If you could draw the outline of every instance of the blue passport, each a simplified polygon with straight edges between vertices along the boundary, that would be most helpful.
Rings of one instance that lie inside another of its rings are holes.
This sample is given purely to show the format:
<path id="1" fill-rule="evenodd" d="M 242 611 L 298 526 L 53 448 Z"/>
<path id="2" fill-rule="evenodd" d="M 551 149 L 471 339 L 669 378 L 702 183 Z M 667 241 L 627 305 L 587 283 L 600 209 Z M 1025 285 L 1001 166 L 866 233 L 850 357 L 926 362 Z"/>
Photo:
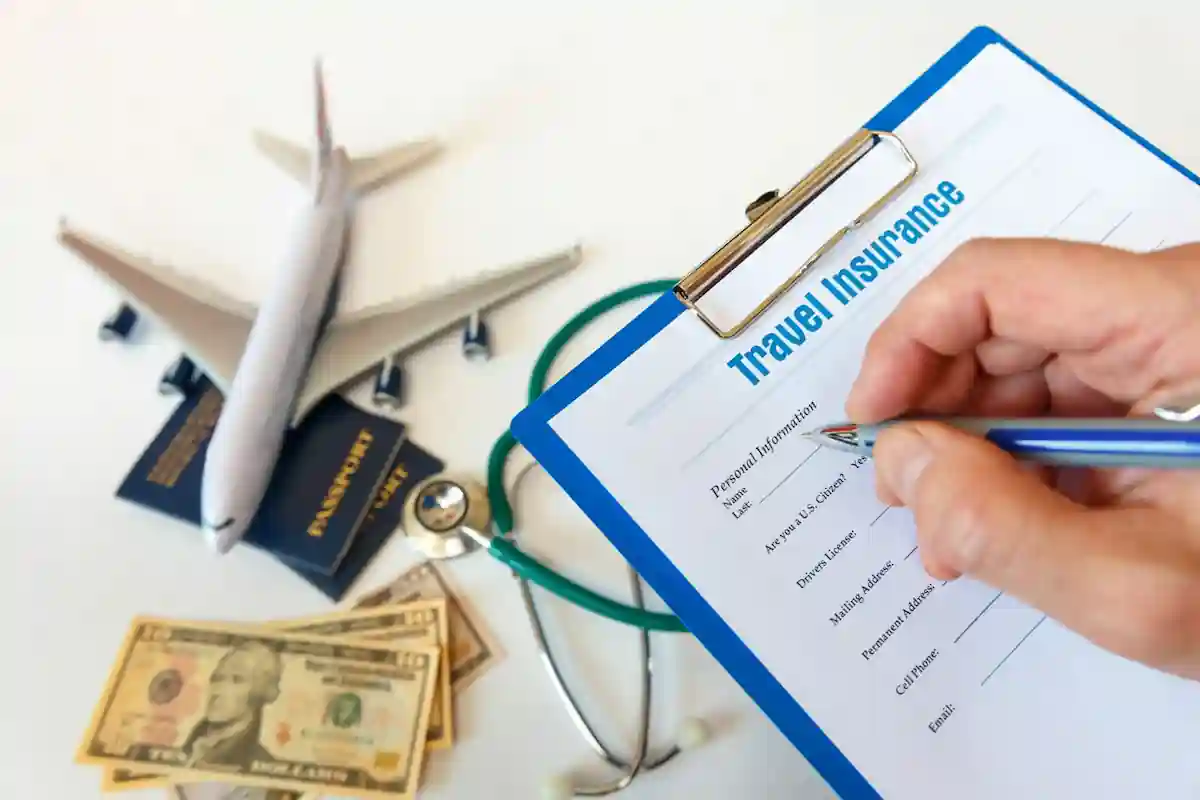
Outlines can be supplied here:
<path id="1" fill-rule="evenodd" d="M 342 598 L 355 580 L 389 539 L 392 534 L 400 528 L 403 499 L 418 482 L 444 470 L 444 462 L 406 438 L 389 474 L 371 506 L 362 525 L 338 571 L 331 576 L 316 574 L 293 568 L 302 577 L 327 596 L 336 601 Z"/>
<path id="2" fill-rule="evenodd" d="M 393 503 L 380 501 L 408 488 L 417 472 L 441 470 L 441 462 L 406 439 L 404 425 L 363 410 L 335 394 L 326 397 L 288 436 L 267 493 L 243 541 L 270 553 L 330 596 L 344 591 L 395 529 L 399 518 L 398 501 L 394 515 L 387 514 Z M 199 526 L 200 486 L 207 443 L 220 412 L 222 396 L 217 388 L 203 378 L 186 396 L 128 474 L 116 493 L 118 497 Z"/>
<path id="3" fill-rule="evenodd" d="M 340 601 L 357 578 L 400 526 L 403 499 L 417 483 L 443 470 L 444 462 L 406 438 L 389 473 L 370 508 L 361 527 L 337 572 L 330 576 L 305 570 L 292 566 L 294 571 L 333 601 Z"/>

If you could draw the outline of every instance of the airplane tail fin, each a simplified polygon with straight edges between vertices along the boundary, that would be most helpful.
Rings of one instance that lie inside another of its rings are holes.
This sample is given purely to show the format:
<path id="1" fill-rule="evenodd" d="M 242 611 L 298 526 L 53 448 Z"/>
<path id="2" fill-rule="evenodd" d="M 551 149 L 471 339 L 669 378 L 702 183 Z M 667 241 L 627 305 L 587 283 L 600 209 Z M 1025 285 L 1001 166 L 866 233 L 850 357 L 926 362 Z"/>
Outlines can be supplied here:
<path id="1" fill-rule="evenodd" d="M 331 160 L 333 147 L 333 139 L 328 117 L 322 66 L 318 58 L 313 66 L 315 127 L 315 150 L 318 156 L 313 165 L 312 185 L 316 185 L 319 173 L 328 167 Z"/>
<path id="2" fill-rule="evenodd" d="M 351 184 L 359 193 L 364 194 L 380 187 L 414 168 L 434 155 L 440 150 L 439 144 L 432 140 L 419 140 L 404 143 L 373 153 L 351 158 Z M 302 184 L 311 185 L 314 170 L 320 170 L 319 160 L 315 165 L 308 150 L 284 139 L 263 131 L 254 131 L 254 141 L 259 151 L 283 171 Z"/>
<path id="3" fill-rule="evenodd" d="M 254 133 L 254 141 L 260 152 L 298 182 L 317 185 L 321 172 L 330 162 L 334 145 L 328 111 L 322 65 L 319 59 L 313 65 L 315 123 L 314 148 L 311 152 L 293 143 L 260 130 Z M 372 153 L 350 158 L 352 187 L 362 195 L 393 180 L 436 154 L 440 148 L 434 140 L 419 140 L 400 144 Z"/>
<path id="4" fill-rule="evenodd" d="M 399 144 L 367 155 L 350 158 L 352 184 L 357 191 L 364 194 L 382 186 L 412 169 L 435 155 L 441 147 L 434 140 L 417 140 Z"/>

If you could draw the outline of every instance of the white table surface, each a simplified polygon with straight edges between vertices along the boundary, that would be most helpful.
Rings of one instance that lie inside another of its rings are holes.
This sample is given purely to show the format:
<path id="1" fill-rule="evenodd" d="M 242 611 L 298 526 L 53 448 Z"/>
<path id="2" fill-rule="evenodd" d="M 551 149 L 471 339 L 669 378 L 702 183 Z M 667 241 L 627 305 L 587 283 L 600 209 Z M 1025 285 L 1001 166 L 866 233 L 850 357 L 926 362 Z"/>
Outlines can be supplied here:
<path id="1" fill-rule="evenodd" d="M 459 358 L 457 331 L 408 359 L 411 400 L 398 414 L 417 441 L 459 468 L 481 473 L 492 440 L 523 403 L 528 370 L 545 339 L 586 301 L 635 280 L 681 275 L 741 225 L 744 204 L 767 188 L 785 188 L 976 23 L 991 24 L 1159 146 L 1192 167 L 1200 163 L 1200 104 L 1193 89 L 1200 67 L 1195 4 L 1143 2 L 1076 14 L 1076 3 L 730 3 L 719 14 L 706 2 L 639 11 L 634 3 L 559 4 L 404 2 L 7 2 L 0 11 L 0 241 L 5 281 L 0 318 L 0 484 L 4 718 L 0 733 L 0 795 L 80 799 L 99 795 L 97 769 L 72 765 L 72 757 L 130 617 L 139 614 L 237 620 L 276 618 L 328 610 L 324 597 L 266 556 L 243 548 L 222 559 L 209 555 L 194 531 L 113 498 L 115 488 L 174 405 L 154 390 L 178 344 L 148 324 L 128 347 L 98 343 L 96 328 L 116 298 L 52 239 L 59 215 L 206 278 L 231 295 L 258 298 L 300 191 L 252 151 L 248 136 L 255 125 L 302 138 L 311 130 L 310 63 L 316 53 L 325 59 L 334 133 L 353 150 L 429 134 L 445 139 L 443 159 L 363 203 L 346 307 L 355 307 L 580 238 L 587 257 L 575 274 L 491 315 L 496 357 L 480 366 Z M 426 798 L 530 798 L 548 774 L 572 768 L 603 776 L 545 680 L 509 573 L 478 554 L 448 567 L 508 651 L 504 661 L 458 700 L 458 744 L 433 760 Z M 636 782 L 627 798 L 828 797 L 824 784 L 708 654 L 689 637 L 663 636 L 655 742 L 667 741 L 682 714 L 702 715 L 717 732 L 706 748 Z M 602 731 L 625 745 L 634 735 L 637 682 L 636 640 L 630 631 L 552 604 L 547 616 Z M 622 561 L 543 474 L 536 475 L 519 509 L 526 544 L 601 589 L 625 590 Z M 357 591 L 385 582 L 415 559 L 396 538 L 373 564 Z M 567 358 L 572 362 L 635 312 L 629 308 L 594 326 Z"/>

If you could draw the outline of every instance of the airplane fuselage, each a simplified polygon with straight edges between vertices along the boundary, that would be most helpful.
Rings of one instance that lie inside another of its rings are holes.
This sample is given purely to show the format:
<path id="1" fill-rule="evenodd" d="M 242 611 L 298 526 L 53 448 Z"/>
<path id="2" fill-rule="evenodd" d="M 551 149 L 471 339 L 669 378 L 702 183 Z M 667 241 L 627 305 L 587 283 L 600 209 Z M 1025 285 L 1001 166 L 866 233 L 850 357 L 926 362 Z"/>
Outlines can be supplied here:
<path id="1" fill-rule="evenodd" d="M 292 419 L 294 406 L 304 384 L 313 351 L 336 306 L 339 282 L 349 240 L 352 212 L 347 159 L 343 150 L 336 149 L 327 170 L 316 178 L 312 203 L 304 209 L 286 256 L 259 308 L 208 447 L 202 477 L 201 522 L 210 544 L 223 554 L 240 540 L 250 525 L 267 490 Z"/>
<path id="2" fill-rule="evenodd" d="M 362 310 L 350 318 L 336 313 L 357 199 L 401 176 L 441 150 L 434 140 L 413 141 L 350 158 L 335 142 L 329 122 L 320 60 L 313 67 L 315 110 L 311 150 L 261 131 L 255 134 L 256 147 L 289 176 L 311 187 L 310 198 L 284 258 L 259 304 L 249 304 L 209 286 L 206 291 L 164 264 L 125 251 L 60 221 L 58 240 L 123 294 L 122 313 L 102 327 L 102 338 L 125 339 L 140 312 L 151 316 L 179 339 L 184 354 L 160 381 L 160 392 L 191 392 L 198 372 L 224 393 L 223 405 L 202 463 L 200 522 L 208 544 L 221 554 L 229 551 L 248 531 L 258 516 L 290 432 L 323 397 L 340 389 L 378 363 L 376 403 L 400 400 L 401 374 L 393 359 L 452 325 L 468 321 L 462 348 L 467 358 L 486 357 L 489 350 L 486 328 L 475 315 L 579 264 L 579 244 L 437 289 Z M 335 315 L 342 318 L 326 332 Z"/>

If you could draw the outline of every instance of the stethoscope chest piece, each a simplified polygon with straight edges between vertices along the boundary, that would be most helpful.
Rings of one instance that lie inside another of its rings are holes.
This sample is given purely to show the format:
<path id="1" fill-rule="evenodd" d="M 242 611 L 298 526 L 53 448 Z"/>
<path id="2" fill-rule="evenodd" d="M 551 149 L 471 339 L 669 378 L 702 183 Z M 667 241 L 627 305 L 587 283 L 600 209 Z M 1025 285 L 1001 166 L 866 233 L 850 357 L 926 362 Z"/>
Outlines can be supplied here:
<path id="1" fill-rule="evenodd" d="M 402 521 L 403 534 L 415 548 L 428 559 L 444 559 L 457 557 L 473 550 L 476 546 L 476 540 L 468 531 L 486 533 L 491 523 L 491 510 L 486 489 L 477 482 L 464 477 L 446 473 L 430 476 L 414 486 L 405 499 Z"/>

